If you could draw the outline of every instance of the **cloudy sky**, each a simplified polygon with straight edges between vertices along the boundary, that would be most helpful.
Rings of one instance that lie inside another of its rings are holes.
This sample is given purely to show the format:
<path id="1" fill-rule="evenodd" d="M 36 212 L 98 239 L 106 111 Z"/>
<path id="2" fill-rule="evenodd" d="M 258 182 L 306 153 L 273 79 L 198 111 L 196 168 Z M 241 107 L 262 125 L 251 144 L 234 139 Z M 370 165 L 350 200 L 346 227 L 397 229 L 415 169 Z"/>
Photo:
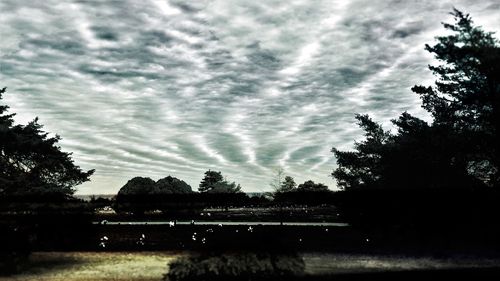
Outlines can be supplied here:
<path id="1" fill-rule="evenodd" d="M 423 49 L 425 43 L 432 43 L 435 36 L 444 33 L 439 22 L 450 21 L 449 13 L 454 6 L 467 12 L 487 30 L 500 32 L 499 0 L 413 1 L 387 0 L 317 1 L 303 0 L 219 1 L 143 0 L 104 1 L 66 0 L 0 0 L 0 86 L 9 88 L 4 100 L 17 115 L 16 120 L 23 124 L 37 116 L 48 131 L 62 136 L 61 146 L 66 151 L 72 151 L 75 162 L 85 169 L 97 169 L 92 181 L 78 187 L 78 193 L 114 193 L 133 176 L 146 176 L 156 179 L 169 175 L 182 178 L 196 189 L 206 169 L 222 171 L 228 180 L 239 182 L 247 192 L 268 190 L 274 168 L 280 166 L 299 183 L 309 179 L 335 187 L 335 182 L 329 175 L 336 166 L 330 147 L 349 149 L 362 133 L 355 125 L 354 113 L 370 113 L 375 120 L 387 125 L 404 110 L 427 119 L 420 107 L 418 97 L 408 89 L 415 84 L 429 84 L 434 80 L 425 67 L 434 60 Z"/>

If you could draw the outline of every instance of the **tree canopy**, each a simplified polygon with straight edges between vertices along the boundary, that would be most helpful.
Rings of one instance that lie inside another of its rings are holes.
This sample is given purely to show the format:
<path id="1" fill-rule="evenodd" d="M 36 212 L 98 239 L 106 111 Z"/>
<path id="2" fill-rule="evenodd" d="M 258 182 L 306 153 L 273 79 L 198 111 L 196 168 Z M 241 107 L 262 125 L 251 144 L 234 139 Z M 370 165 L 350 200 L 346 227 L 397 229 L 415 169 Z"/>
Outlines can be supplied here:
<path id="1" fill-rule="evenodd" d="M 365 132 L 365 139 L 355 143 L 355 151 L 343 151 L 333 148 L 338 166 L 332 174 L 341 188 L 348 189 L 368 187 L 375 188 L 445 188 L 491 186 L 499 187 L 500 181 L 499 163 L 500 159 L 499 139 L 500 105 L 500 45 L 491 32 L 486 32 L 474 25 L 470 17 L 455 9 L 452 14 L 455 20 L 454 24 L 444 24 L 445 28 L 451 31 L 451 35 L 437 37 L 437 43 L 433 46 L 426 45 L 426 50 L 434 54 L 441 65 L 428 67 L 438 78 L 434 86 L 415 86 L 411 89 L 421 97 L 423 108 L 431 113 L 433 120 L 430 124 L 405 112 L 399 118 L 392 121 L 398 131 L 393 134 L 385 130 L 367 115 L 357 115 L 358 124 Z"/>
<path id="2" fill-rule="evenodd" d="M 70 195 L 75 192 L 74 187 L 79 184 L 88 181 L 94 170 L 84 171 L 74 164 L 70 153 L 63 152 L 57 144 L 60 140 L 60 136 L 50 137 L 48 133 L 42 130 L 43 126 L 39 124 L 37 118 L 25 125 L 14 124 L 14 114 L 7 114 L 9 107 L 5 105 L 0 105 L 0 194 L 10 194 L 59 193 Z M 0 91 L 0 100 L 7 89 L 3 87 Z"/>
<path id="3" fill-rule="evenodd" d="M 493 33 L 483 31 L 481 27 L 475 26 L 470 16 L 455 9 L 453 13 L 455 20 L 454 24 L 444 24 L 445 28 L 451 31 L 452 35 L 437 37 L 438 42 L 434 46 L 426 45 L 426 50 L 434 54 L 440 65 L 428 67 L 438 78 L 434 87 L 416 86 L 411 90 L 420 95 L 425 109 L 431 113 L 434 118 L 434 125 L 448 128 L 459 140 L 456 145 L 455 161 L 466 168 L 468 173 L 490 186 L 499 186 L 500 180 L 500 45 L 498 40 L 493 37 Z"/>
<path id="4" fill-rule="evenodd" d="M 315 192 L 316 191 L 328 191 L 328 186 L 325 185 L 321 183 L 315 183 L 314 181 L 310 180 L 309 180 L 297 186 L 297 191 Z"/>
<path id="5" fill-rule="evenodd" d="M 218 172 L 209 170 L 205 172 L 205 175 L 199 185 L 199 189 L 197 189 L 201 192 L 205 192 L 208 191 L 213 188 L 214 184 L 224 181 L 224 179 L 221 172 L 220 171 Z"/>
<path id="6" fill-rule="evenodd" d="M 118 195 L 155 195 L 178 194 L 185 194 L 192 193 L 192 189 L 190 185 L 183 181 L 177 178 L 171 176 L 167 176 L 167 177 L 160 179 L 156 182 L 150 178 L 146 177 L 135 177 L 131 179 L 119 190 Z"/>
<path id="7" fill-rule="evenodd" d="M 205 172 L 205 175 L 199 185 L 199 191 L 203 193 L 240 193 L 242 187 L 234 182 L 229 182 L 225 180 L 220 171 L 218 172 L 209 170 Z"/>
<path id="8" fill-rule="evenodd" d="M 285 177 L 282 183 L 281 184 L 279 192 L 289 192 L 294 191 L 297 187 L 297 186 L 292 176 L 286 176 Z"/>
<path id="9" fill-rule="evenodd" d="M 285 170 L 281 167 L 277 167 L 275 171 L 275 175 L 274 175 L 272 180 L 270 183 L 270 185 L 273 190 L 273 194 L 288 192 L 295 191 L 297 186 L 292 176 L 285 175 Z"/>
<path id="10" fill-rule="evenodd" d="M 177 178 L 170 176 L 166 177 L 158 180 L 155 185 L 156 192 L 163 194 L 186 194 L 191 193 L 193 192 L 191 186 L 189 185 L 185 182 Z"/>

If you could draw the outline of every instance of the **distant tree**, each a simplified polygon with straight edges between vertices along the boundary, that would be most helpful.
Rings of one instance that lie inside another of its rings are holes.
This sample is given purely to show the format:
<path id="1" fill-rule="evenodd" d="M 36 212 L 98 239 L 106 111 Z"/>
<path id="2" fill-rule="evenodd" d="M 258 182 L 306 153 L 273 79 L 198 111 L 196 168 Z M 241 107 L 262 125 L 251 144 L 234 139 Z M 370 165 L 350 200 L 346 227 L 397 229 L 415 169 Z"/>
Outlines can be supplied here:
<path id="1" fill-rule="evenodd" d="M 325 185 L 321 183 L 315 183 L 314 181 L 310 180 L 308 180 L 301 184 L 297 187 L 297 191 L 328 191 L 328 186 Z"/>
<path id="2" fill-rule="evenodd" d="M 215 184 L 224 182 L 224 179 L 220 171 L 218 172 L 209 170 L 205 172 L 205 175 L 201 182 L 200 182 L 198 190 L 201 192 L 205 192 L 209 191 L 215 187 Z"/>
<path id="3" fill-rule="evenodd" d="M 500 108 L 500 48 L 497 40 L 492 35 L 473 25 L 470 17 L 454 9 L 455 24 L 443 24 L 454 34 L 437 38 L 438 43 L 433 46 L 425 45 L 428 51 L 435 54 L 437 59 L 444 63 L 439 66 L 430 66 L 431 70 L 439 77 L 435 87 L 416 86 L 411 89 L 421 96 L 424 108 L 430 112 L 435 120 L 430 124 L 405 112 L 397 119 L 392 121 L 398 131 L 394 134 L 385 131 L 367 115 L 357 115 L 358 124 L 365 132 L 365 140 L 355 143 L 355 151 L 342 151 L 332 148 L 337 160 L 338 167 L 332 174 L 337 180 L 338 186 L 346 190 L 360 188 L 443 188 L 489 186 L 499 186 L 500 144 L 499 136 Z"/>
<path id="4" fill-rule="evenodd" d="M 290 192 L 295 190 L 297 186 L 294 180 L 291 176 L 285 175 L 284 169 L 282 167 L 279 167 L 275 170 L 275 174 L 270 184 L 273 190 L 273 192 L 269 194 L 273 198 L 277 193 Z"/>
<path id="5" fill-rule="evenodd" d="M 5 105 L 0 105 L 0 195 L 13 194 L 55 193 L 67 195 L 72 195 L 75 191 L 74 187 L 84 182 L 88 181 L 94 170 L 90 170 L 86 172 L 82 171 L 80 167 L 76 166 L 71 158 L 71 153 L 63 152 L 57 144 L 60 140 L 60 136 L 50 137 L 47 133 L 42 130 L 43 126 L 39 124 L 37 118 L 26 125 L 15 125 L 13 118 L 14 114 L 6 114 L 9 107 Z M 0 100 L 5 92 L 6 88 L 0 89 Z"/>
<path id="6" fill-rule="evenodd" d="M 269 185 L 271 185 L 270 186 L 274 192 L 279 192 L 281 188 L 285 174 L 283 167 L 279 166 L 274 170 L 275 174 L 274 174 L 272 179 Z"/>
<path id="7" fill-rule="evenodd" d="M 191 193 L 193 192 L 191 186 L 189 185 L 185 182 L 177 178 L 169 176 L 166 177 L 158 180 L 155 184 L 155 186 L 154 193 L 163 194 L 186 194 Z"/>
<path id="8" fill-rule="evenodd" d="M 135 177 L 131 179 L 124 185 L 124 186 L 119 189 L 118 195 L 141 195 L 150 194 L 154 193 L 156 184 L 155 181 L 150 178 L 146 177 Z"/>
<path id="9" fill-rule="evenodd" d="M 191 188 L 187 183 L 177 178 L 170 176 L 155 181 L 147 177 L 135 177 L 128 181 L 119 191 L 116 198 L 116 209 L 124 211 L 130 211 L 136 215 L 143 215 L 146 211 L 159 210 L 166 212 L 170 212 L 184 209 L 189 210 L 196 201 L 196 197 Z"/>
<path id="10" fill-rule="evenodd" d="M 221 181 L 223 182 L 218 182 L 211 186 L 213 187 L 206 192 L 208 193 L 241 193 L 241 188 L 240 184 L 235 184 L 237 183 L 233 182 L 230 183 L 226 181 Z"/>
<path id="11" fill-rule="evenodd" d="M 150 178 L 146 177 L 135 177 L 130 180 L 119 190 L 118 195 L 154 195 L 177 194 L 186 194 L 192 192 L 191 186 L 179 179 L 171 176 L 167 176 L 167 177 L 160 179 L 156 182 Z"/>
<path id="12" fill-rule="evenodd" d="M 289 176 L 285 176 L 284 180 L 281 185 L 280 190 L 282 192 L 290 192 L 295 190 L 297 186 L 293 178 L 294 177 Z"/>

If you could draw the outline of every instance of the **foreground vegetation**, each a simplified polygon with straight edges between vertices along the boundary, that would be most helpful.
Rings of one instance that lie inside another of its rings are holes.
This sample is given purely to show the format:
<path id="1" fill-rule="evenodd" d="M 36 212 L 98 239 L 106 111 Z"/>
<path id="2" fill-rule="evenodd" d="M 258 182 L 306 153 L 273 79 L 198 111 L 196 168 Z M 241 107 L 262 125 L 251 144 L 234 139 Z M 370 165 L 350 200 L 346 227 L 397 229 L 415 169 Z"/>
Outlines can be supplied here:
<path id="1" fill-rule="evenodd" d="M 181 257 L 186 257 L 193 253 L 187 252 L 35 252 L 31 256 L 23 272 L 7 277 L 0 277 L 0 280 L 18 281 L 39 280 L 101 280 L 160 281 L 168 271 L 168 264 Z M 487 271 L 498 265 L 500 261 L 495 259 L 481 259 L 470 257 L 464 257 L 453 259 L 434 257 L 418 257 L 375 255 L 365 255 L 305 252 L 300 254 L 305 266 L 303 271 L 306 276 L 315 276 L 317 280 L 323 276 L 336 275 L 334 280 L 340 280 L 347 274 L 372 274 L 372 279 L 364 278 L 364 280 L 373 280 L 373 273 L 380 272 L 391 272 L 395 273 L 408 272 L 403 280 L 408 280 L 409 276 L 416 276 L 421 279 L 423 270 L 432 270 L 432 276 L 439 276 L 438 271 L 443 272 L 462 269 L 462 276 L 464 270 L 474 270 L 476 278 L 480 278 L 493 271 Z M 397 280 L 395 275 L 392 280 Z"/>

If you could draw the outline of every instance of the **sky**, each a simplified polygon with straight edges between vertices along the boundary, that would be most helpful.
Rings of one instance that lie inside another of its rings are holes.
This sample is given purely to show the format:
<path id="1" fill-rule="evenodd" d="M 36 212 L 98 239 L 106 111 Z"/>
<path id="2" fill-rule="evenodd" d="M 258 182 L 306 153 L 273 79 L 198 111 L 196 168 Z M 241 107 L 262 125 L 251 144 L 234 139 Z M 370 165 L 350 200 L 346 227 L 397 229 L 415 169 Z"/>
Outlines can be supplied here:
<path id="1" fill-rule="evenodd" d="M 330 148 L 352 149 L 355 140 L 361 140 L 363 135 L 353 119 L 356 113 L 367 114 L 390 130 L 390 121 L 405 111 L 430 121 L 411 88 L 415 84 L 430 85 L 434 80 L 426 65 L 436 63 L 423 46 L 435 42 L 435 36 L 444 34 L 441 22 L 451 22 L 450 12 L 455 7 L 467 13 L 486 30 L 500 32 L 500 2 L 496 0 L 420 0 L 412 1 L 390 0 L 383 1 L 239 0 L 214 1 L 148 0 L 99 1 L 71 0 L 0 0 L 0 86 L 9 88 L 3 100 L 17 114 L 16 121 L 25 124 L 37 116 L 46 131 L 60 135 L 62 150 L 73 153 L 74 163 L 85 169 L 97 169 L 90 181 L 76 187 L 78 194 L 115 194 L 131 177 L 140 176 L 157 179 L 171 175 L 184 180 L 196 190 L 206 169 L 221 171 L 228 181 L 240 183 L 246 192 L 268 191 L 277 167 L 282 167 L 298 184 L 310 179 L 336 189 L 335 180 L 329 176 L 337 164 Z"/>

